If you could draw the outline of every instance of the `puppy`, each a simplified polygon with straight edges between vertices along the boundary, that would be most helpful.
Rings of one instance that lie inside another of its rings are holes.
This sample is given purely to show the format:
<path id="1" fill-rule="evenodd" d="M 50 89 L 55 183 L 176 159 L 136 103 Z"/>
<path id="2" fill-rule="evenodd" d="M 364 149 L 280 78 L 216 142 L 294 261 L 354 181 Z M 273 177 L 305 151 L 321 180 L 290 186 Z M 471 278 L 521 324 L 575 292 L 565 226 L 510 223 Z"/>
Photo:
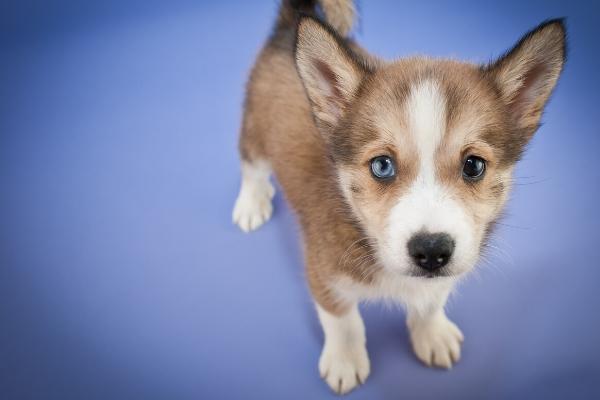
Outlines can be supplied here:
<path id="1" fill-rule="evenodd" d="M 367 379 L 370 369 L 364 326 L 356 304 L 365 299 L 387 299 L 401 303 L 407 308 L 407 323 L 415 355 L 428 366 L 449 368 L 459 360 L 463 334 L 446 315 L 443 307 L 456 282 L 474 268 L 481 250 L 509 195 L 514 166 L 538 127 L 543 110 L 557 82 L 565 60 L 565 28 L 562 20 L 546 21 L 522 37 L 512 49 L 491 64 L 479 65 L 451 60 L 416 57 L 389 62 L 371 56 L 347 37 L 356 15 L 350 0 L 283 1 L 273 32 L 256 61 L 249 80 L 239 147 L 242 163 L 241 189 L 233 213 L 233 220 L 246 232 L 257 228 L 271 217 L 274 190 L 269 177 L 274 172 L 302 227 L 308 281 L 325 337 L 318 370 L 335 393 L 346 393 Z"/>

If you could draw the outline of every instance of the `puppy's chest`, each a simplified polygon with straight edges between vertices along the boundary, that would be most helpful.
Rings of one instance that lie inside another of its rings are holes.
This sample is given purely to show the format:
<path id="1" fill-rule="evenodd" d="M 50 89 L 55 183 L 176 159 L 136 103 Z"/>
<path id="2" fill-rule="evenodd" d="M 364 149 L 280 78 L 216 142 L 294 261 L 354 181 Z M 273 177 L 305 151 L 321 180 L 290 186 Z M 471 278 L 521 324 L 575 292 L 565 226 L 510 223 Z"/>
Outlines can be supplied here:
<path id="1" fill-rule="evenodd" d="M 444 279 L 426 280 L 421 278 L 417 278 L 400 276 L 390 271 L 380 270 L 376 278 L 370 283 L 361 283 L 349 277 L 341 276 L 334 278 L 331 283 L 333 288 L 338 296 L 344 300 L 350 302 L 373 301 L 381 301 L 395 303 L 414 308 L 419 308 L 436 300 L 437 296 L 445 296 L 451 290 L 452 284 L 451 280 Z"/>

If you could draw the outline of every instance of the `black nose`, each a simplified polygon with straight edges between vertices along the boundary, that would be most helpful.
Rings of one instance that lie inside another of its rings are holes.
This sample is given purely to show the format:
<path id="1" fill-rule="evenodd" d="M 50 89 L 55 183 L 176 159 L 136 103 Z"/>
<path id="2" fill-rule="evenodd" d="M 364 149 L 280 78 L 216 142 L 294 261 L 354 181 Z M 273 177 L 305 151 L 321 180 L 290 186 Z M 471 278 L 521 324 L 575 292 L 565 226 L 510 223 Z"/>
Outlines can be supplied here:
<path id="1" fill-rule="evenodd" d="M 408 242 L 408 250 L 409 254 L 413 259 L 416 265 L 429 271 L 434 271 L 446 265 L 450 259 L 454 250 L 455 244 L 453 239 L 447 233 L 422 233 L 415 234 Z"/>

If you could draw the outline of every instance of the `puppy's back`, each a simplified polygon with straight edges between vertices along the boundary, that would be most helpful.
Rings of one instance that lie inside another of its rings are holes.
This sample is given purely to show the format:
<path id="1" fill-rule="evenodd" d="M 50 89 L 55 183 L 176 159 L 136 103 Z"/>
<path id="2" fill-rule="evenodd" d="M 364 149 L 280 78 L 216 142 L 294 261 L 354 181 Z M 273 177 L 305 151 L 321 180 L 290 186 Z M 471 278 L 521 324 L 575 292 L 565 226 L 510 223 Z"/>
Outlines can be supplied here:
<path id="1" fill-rule="evenodd" d="M 302 14 L 324 19 L 341 34 L 347 34 L 353 23 L 355 16 L 353 3 L 349 0 L 330 0 L 310 1 L 283 0 L 273 31 L 260 53 L 252 70 L 247 84 L 241 135 L 239 144 L 241 157 L 245 161 L 265 160 L 269 162 L 294 209 L 302 214 L 302 209 L 312 202 L 318 192 L 322 198 L 324 188 L 331 190 L 331 177 L 328 171 L 327 157 L 320 134 L 316 129 L 306 94 L 297 72 L 294 59 L 294 50 L 296 38 L 298 16 Z"/>

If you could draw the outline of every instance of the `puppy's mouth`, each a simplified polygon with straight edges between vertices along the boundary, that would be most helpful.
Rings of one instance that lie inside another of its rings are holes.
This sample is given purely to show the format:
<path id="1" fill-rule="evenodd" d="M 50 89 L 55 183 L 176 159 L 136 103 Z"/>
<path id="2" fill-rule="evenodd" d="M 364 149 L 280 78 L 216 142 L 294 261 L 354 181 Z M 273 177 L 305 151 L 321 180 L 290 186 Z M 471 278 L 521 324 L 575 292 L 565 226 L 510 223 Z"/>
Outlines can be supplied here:
<path id="1" fill-rule="evenodd" d="M 413 268 L 408 272 L 408 276 L 420 278 L 431 279 L 445 277 L 453 277 L 457 275 L 448 268 L 444 267 L 436 270 L 430 271 L 418 268 Z"/>

